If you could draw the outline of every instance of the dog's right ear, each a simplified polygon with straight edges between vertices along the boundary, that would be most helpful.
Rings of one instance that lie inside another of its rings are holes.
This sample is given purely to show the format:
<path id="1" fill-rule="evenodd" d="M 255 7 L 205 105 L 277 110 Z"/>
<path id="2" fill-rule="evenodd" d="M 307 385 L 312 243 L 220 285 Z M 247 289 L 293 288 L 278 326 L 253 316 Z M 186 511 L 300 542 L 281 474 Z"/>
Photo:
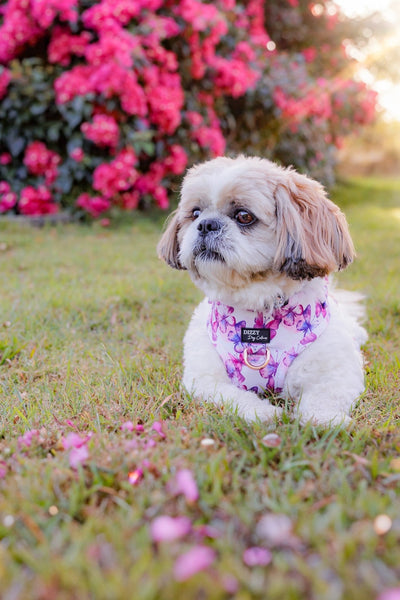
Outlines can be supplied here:
<path id="1" fill-rule="evenodd" d="M 176 269 L 184 270 L 186 268 L 181 265 L 179 258 L 179 246 L 178 239 L 179 223 L 177 209 L 170 216 L 167 222 L 167 227 L 162 236 L 157 246 L 157 250 L 159 258 L 163 259 L 167 264 Z"/>

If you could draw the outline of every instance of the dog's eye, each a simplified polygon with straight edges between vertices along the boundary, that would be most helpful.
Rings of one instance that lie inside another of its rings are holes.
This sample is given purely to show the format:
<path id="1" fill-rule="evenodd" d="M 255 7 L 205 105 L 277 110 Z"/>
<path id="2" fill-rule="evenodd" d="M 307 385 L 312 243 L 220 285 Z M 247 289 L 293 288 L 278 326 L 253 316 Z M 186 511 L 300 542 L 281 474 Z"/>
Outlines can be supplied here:
<path id="1" fill-rule="evenodd" d="M 234 216 L 235 220 L 241 225 L 249 225 L 253 224 L 256 220 L 256 217 L 252 214 L 246 210 L 242 209 L 236 212 Z"/>
<path id="2" fill-rule="evenodd" d="M 197 207 L 192 210 L 191 215 L 194 221 L 196 219 L 200 216 L 201 213 L 201 210 Z"/>

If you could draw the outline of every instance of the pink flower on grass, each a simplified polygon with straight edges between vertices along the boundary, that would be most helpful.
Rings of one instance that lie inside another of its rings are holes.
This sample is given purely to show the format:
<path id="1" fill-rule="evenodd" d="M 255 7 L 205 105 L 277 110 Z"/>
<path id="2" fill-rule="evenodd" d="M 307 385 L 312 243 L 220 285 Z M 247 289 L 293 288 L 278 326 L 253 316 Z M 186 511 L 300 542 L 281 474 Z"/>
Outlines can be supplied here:
<path id="1" fill-rule="evenodd" d="M 155 421 L 152 426 L 152 430 L 153 430 L 157 432 L 161 438 L 165 438 L 166 436 L 164 432 L 162 430 L 162 422 L 156 421 Z"/>
<path id="2" fill-rule="evenodd" d="M 89 453 L 87 447 L 87 443 L 92 436 L 92 433 L 82 438 L 78 433 L 70 432 L 63 440 L 63 446 L 65 450 L 70 450 L 69 459 L 69 463 L 72 468 L 77 469 L 79 465 L 85 463 L 89 456 Z"/>
<path id="3" fill-rule="evenodd" d="M 125 431 L 123 430 L 132 432 L 134 429 L 134 424 L 130 421 L 125 421 L 120 427 L 121 430 L 123 431 Z"/>
<path id="4" fill-rule="evenodd" d="M 35 429 L 31 430 L 27 430 L 23 435 L 18 438 L 18 446 L 21 448 L 27 448 L 31 446 L 34 437 L 36 437 L 39 435 L 39 431 Z"/>
<path id="5" fill-rule="evenodd" d="M 377 600 L 400 600 L 400 587 L 395 587 L 397 588 L 388 588 L 381 592 L 378 597 Z"/>
<path id="6" fill-rule="evenodd" d="M 266 566 L 271 562 L 272 558 L 271 552 L 265 548 L 259 547 L 250 547 L 244 551 L 243 556 L 243 560 L 246 565 L 250 567 L 257 566 Z"/>
<path id="7" fill-rule="evenodd" d="M 143 478 L 143 471 L 141 468 L 137 468 L 129 473 L 128 476 L 128 480 L 131 485 L 137 485 Z"/>
<path id="8" fill-rule="evenodd" d="M 193 547 L 188 551 L 178 557 L 174 565 L 173 573 L 176 580 L 179 581 L 185 581 L 197 573 L 206 569 L 213 563 L 216 558 L 216 552 L 211 548 L 199 545 Z"/>
<path id="9" fill-rule="evenodd" d="M 165 541 L 169 542 L 183 537 L 191 531 L 191 522 L 189 518 L 183 516 L 181 517 L 172 517 L 165 515 L 155 518 L 152 522 L 150 528 L 151 537 L 154 542 L 160 542 Z"/>
<path id="10" fill-rule="evenodd" d="M 198 487 L 192 472 L 188 469 L 182 469 L 176 473 L 175 477 L 170 484 L 171 492 L 176 495 L 183 494 L 188 502 L 195 502 L 199 499 L 199 494 Z"/>

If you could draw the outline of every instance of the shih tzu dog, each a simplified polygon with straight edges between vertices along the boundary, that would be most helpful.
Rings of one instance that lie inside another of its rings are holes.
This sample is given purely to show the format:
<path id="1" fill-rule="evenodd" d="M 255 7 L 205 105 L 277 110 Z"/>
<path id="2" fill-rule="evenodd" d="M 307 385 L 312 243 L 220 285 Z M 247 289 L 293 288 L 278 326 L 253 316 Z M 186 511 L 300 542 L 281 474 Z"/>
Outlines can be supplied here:
<path id="1" fill-rule="evenodd" d="M 179 206 L 173 215 L 158 245 L 159 256 L 175 269 L 187 269 L 193 282 L 207 295 L 195 311 L 184 339 L 184 388 L 196 398 L 232 408 L 246 420 L 270 420 L 283 409 L 270 403 L 271 393 L 295 403 L 295 414 L 302 422 L 311 421 L 316 424 L 333 425 L 348 421 L 350 412 L 364 388 L 363 364 L 360 345 L 366 341 L 366 332 L 359 324 L 362 310 L 357 293 L 330 291 L 329 273 L 345 268 L 354 259 L 354 249 L 344 214 L 327 197 L 323 187 L 317 182 L 289 168 L 283 168 L 265 159 L 240 156 L 235 159 L 220 157 L 191 168 L 184 178 Z"/>

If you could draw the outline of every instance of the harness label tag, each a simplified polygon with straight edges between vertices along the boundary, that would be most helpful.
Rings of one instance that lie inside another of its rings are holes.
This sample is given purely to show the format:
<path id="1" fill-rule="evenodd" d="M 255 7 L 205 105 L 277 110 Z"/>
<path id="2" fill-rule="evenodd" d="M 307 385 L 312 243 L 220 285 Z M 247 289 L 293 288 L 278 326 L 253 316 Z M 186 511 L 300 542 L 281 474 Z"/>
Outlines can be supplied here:
<path id="1" fill-rule="evenodd" d="M 241 328 L 241 343 L 260 343 L 265 344 L 270 342 L 270 329 L 252 328 Z"/>

